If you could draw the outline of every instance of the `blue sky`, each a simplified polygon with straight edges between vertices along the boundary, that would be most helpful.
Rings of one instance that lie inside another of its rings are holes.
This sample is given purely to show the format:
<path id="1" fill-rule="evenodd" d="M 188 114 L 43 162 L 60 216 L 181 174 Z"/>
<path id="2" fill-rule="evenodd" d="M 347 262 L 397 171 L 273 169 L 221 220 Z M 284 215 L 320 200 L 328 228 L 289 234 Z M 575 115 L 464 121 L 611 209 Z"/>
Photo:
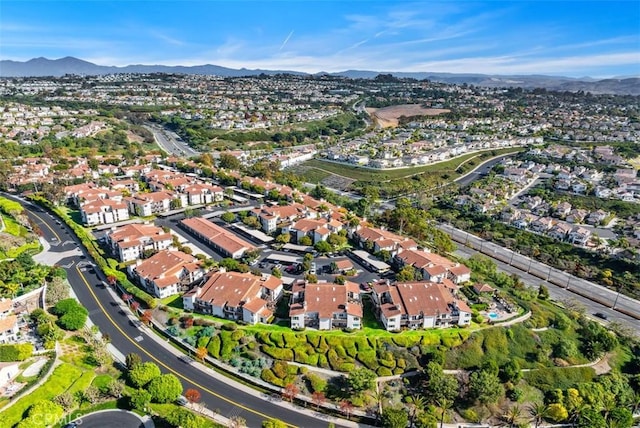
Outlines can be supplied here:
<path id="1" fill-rule="evenodd" d="M 640 1 L 496 1 L 474 2 L 444 1 L 286 1 L 122 1 L 92 0 L 79 2 L 65 1 L 1 0 L 0 5 L 0 59 L 24 60 L 42 56 L 49 58 L 73 56 L 104 65 L 151 64 L 192 65 L 209 63 L 231 67 L 282 69 L 311 72 L 362 69 L 382 71 L 417 71 L 507 74 L 542 74 L 603 77 L 640 74 Z"/>

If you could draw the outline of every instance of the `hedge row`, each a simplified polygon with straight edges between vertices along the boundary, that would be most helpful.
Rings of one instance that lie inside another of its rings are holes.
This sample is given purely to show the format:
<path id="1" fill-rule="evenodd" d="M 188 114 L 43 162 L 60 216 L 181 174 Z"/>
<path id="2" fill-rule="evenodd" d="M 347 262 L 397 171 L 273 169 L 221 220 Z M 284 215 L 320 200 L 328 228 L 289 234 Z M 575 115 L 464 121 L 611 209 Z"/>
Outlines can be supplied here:
<path id="1" fill-rule="evenodd" d="M 0 361 L 3 362 L 24 361 L 32 355 L 33 351 L 33 345 L 29 343 L 25 343 L 21 344 L 8 344 L 0 345 Z"/>
<path id="2" fill-rule="evenodd" d="M 157 306 L 157 300 L 152 296 L 132 283 L 127 277 L 125 273 L 114 269 L 118 262 L 113 263 L 111 258 L 105 260 L 103 250 L 97 247 L 94 241 L 84 228 L 73 221 L 63 212 L 41 196 L 31 195 L 30 199 L 34 202 L 52 211 L 62 219 L 70 227 L 99 267 L 106 275 L 115 277 L 120 285 L 130 294 L 140 301 L 145 303 L 147 307 L 152 309 Z"/>
<path id="3" fill-rule="evenodd" d="M 404 373 L 405 371 L 419 368 L 419 359 L 440 346 L 455 347 L 465 342 L 471 333 L 465 330 L 453 329 L 434 333 L 427 332 L 423 335 L 405 336 L 401 334 L 387 337 L 378 338 L 372 337 L 328 336 L 318 332 L 258 332 L 255 336 L 262 352 L 277 360 L 293 361 L 303 364 L 345 372 L 349 372 L 361 365 L 375 372 L 381 376 Z"/>

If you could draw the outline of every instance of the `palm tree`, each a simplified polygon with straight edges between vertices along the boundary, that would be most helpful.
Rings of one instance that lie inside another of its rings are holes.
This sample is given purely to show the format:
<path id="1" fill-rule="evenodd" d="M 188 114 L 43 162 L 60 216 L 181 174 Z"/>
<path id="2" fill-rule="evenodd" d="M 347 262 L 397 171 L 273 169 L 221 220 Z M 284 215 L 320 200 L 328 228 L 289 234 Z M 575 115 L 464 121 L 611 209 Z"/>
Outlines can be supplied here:
<path id="1" fill-rule="evenodd" d="M 502 417 L 508 425 L 508 426 L 512 428 L 517 425 L 520 418 L 521 418 L 522 412 L 520 406 L 516 404 L 510 408 L 504 413 Z"/>
<path id="2" fill-rule="evenodd" d="M 410 410 L 409 419 L 409 427 L 413 427 L 414 425 L 415 418 L 419 412 L 423 410 L 425 406 L 426 402 L 423 396 L 416 395 L 412 395 L 406 398 L 406 403 Z"/>
<path id="3" fill-rule="evenodd" d="M 441 415 L 440 424 L 440 428 L 443 428 L 444 420 L 447 413 L 449 409 L 453 408 L 453 401 L 445 398 L 436 401 L 436 405 L 440 408 L 442 412 Z"/>
<path id="4" fill-rule="evenodd" d="M 529 406 L 528 411 L 530 416 L 531 416 L 534 423 L 534 427 L 537 428 L 543 421 L 547 416 L 549 411 L 549 407 L 547 404 L 540 402 L 534 402 Z"/>

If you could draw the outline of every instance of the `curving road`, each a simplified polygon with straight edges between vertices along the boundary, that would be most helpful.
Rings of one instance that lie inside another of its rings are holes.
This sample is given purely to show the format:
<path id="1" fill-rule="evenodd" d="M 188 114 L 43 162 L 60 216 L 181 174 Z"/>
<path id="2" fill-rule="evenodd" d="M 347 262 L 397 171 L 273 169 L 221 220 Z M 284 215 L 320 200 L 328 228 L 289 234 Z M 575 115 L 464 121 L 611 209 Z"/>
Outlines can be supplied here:
<path id="1" fill-rule="evenodd" d="M 60 224 L 45 210 L 20 200 L 14 199 L 24 204 L 28 215 L 40 228 L 43 236 L 52 246 L 50 251 L 64 257 L 56 263 L 66 269 L 69 281 L 80 302 L 88 309 L 91 320 L 99 327 L 101 332 L 110 336 L 111 342 L 122 354 L 137 353 L 146 361 L 152 361 L 159 365 L 163 372 L 175 374 L 182 382 L 184 388 L 194 388 L 202 392 L 202 402 L 210 409 L 227 418 L 238 417 L 245 419 L 248 427 L 259 427 L 264 420 L 275 418 L 282 420 L 293 427 L 327 427 L 326 417 L 320 416 L 316 418 L 307 414 L 294 411 L 270 401 L 268 395 L 257 392 L 249 393 L 236 388 L 234 380 L 207 376 L 195 367 L 182 361 L 150 337 L 145 328 L 141 329 L 130 324 L 126 309 L 120 299 L 114 300 L 109 290 L 101 285 L 101 280 L 105 278 L 90 266 L 90 261 L 81 245 L 70 230 L 64 224 Z M 82 255 L 69 255 L 68 251 L 81 248 Z"/>

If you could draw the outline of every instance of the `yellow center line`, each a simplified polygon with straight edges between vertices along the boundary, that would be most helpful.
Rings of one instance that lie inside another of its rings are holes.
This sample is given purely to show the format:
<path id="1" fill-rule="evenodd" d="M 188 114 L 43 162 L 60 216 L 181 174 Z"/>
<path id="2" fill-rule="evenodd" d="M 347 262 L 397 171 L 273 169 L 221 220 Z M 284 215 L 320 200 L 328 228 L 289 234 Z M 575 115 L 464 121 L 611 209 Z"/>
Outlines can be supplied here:
<path id="1" fill-rule="evenodd" d="M 213 396 L 235 406 L 254 414 L 267 419 L 268 420 L 273 419 L 273 417 L 262 413 L 236 402 L 209 389 L 192 380 L 165 364 L 141 346 L 134 340 L 128 336 L 112 318 L 103 306 L 78 266 L 75 267 L 87 288 L 106 317 L 121 334 L 151 359 L 175 375 L 209 393 Z M 46 225 L 58 239 L 60 242 L 60 238 L 53 228 L 39 216 L 37 214 L 31 213 Z M 296 427 L 293 425 L 289 425 L 287 426 Z"/>

